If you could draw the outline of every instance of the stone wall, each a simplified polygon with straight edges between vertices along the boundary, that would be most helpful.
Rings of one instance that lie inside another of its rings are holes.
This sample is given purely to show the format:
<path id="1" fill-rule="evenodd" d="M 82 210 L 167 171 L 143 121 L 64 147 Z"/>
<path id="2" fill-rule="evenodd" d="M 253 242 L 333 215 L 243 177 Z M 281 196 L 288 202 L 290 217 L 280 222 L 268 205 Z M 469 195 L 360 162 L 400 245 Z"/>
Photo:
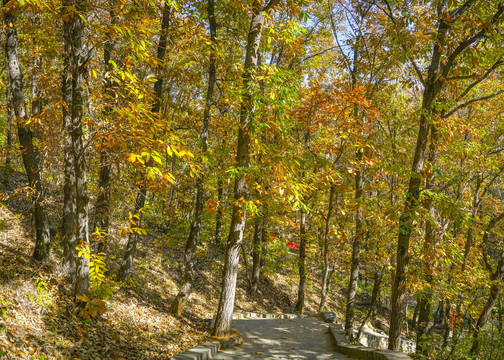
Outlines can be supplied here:
<path id="1" fill-rule="evenodd" d="M 411 357 L 403 353 L 387 350 L 378 349 L 357 345 L 353 345 L 347 342 L 343 327 L 339 324 L 330 324 L 330 330 L 335 343 L 336 350 L 341 353 L 359 360 L 411 360 Z"/>
<path id="2" fill-rule="evenodd" d="M 370 329 L 363 329 L 360 336 L 358 340 L 361 345 L 378 349 L 387 349 L 388 345 L 388 336 L 375 332 Z M 414 353 L 416 348 L 415 342 L 409 339 L 402 337 L 400 340 L 400 351 L 406 353 Z M 353 333 L 357 336 L 357 330 Z"/>

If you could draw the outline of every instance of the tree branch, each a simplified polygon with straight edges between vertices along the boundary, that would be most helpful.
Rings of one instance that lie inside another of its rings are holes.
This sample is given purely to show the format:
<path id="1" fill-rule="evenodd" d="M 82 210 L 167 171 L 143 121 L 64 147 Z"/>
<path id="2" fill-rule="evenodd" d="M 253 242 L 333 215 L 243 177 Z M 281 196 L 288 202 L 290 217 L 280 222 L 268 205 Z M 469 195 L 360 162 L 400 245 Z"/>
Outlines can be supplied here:
<path id="1" fill-rule="evenodd" d="M 494 272 L 488 260 L 487 252 L 487 248 L 489 239 L 489 235 L 492 230 L 497 224 L 498 222 L 504 218 L 504 212 L 503 212 L 498 215 L 492 218 L 489 222 L 484 232 L 483 239 L 484 250 L 483 251 L 483 260 L 485 267 L 490 273 Z"/>
<path id="2" fill-rule="evenodd" d="M 486 71 L 484 75 L 469 85 L 466 89 L 459 97 L 459 99 L 461 99 L 471 91 L 476 85 L 480 83 L 490 75 L 493 71 L 494 70 L 501 65 L 504 64 L 504 63 L 501 56 L 494 64 L 491 68 Z"/>
<path id="3" fill-rule="evenodd" d="M 443 119 L 446 118 L 450 117 L 452 115 L 457 111 L 462 109 L 476 102 L 490 99 L 504 93 L 504 89 L 496 92 L 492 94 L 473 99 L 457 106 L 452 110 L 442 117 Z"/>
<path id="4" fill-rule="evenodd" d="M 417 75 L 420 82 L 421 82 L 422 86 L 425 86 L 425 82 L 422 74 L 419 67 L 418 66 L 412 56 L 407 57 L 410 61 Z M 388 0 L 384 0 L 385 3 L 388 9 L 388 12 L 383 9 L 379 6 L 377 4 L 377 7 L 385 13 L 388 18 L 392 21 L 393 25 L 396 25 L 396 22 L 390 5 Z M 401 46 L 405 54 L 407 54 L 407 50 L 405 44 L 401 44 Z"/>
<path id="5" fill-rule="evenodd" d="M 318 56 L 322 55 L 327 52 L 337 48 L 339 46 L 335 46 L 328 48 L 318 53 L 308 56 L 301 60 L 301 62 L 303 62 Z"/>
<path id="6" fill-rule="evenodd" d="M 449 13 L 450 18 L 450 22 L 457 20 L 475 1 L 476 0 L 468 0 L 458 8 L 454 10 Z"/>
<path id="7" fill-rule="evenodd" d="M 449 72 L 454 64 L 456 59 L 463 51 L 476 42 L 485 36 L 487 30 L 484 28 L 477 33 L 471 37 L 467 38 L 459 44 L 456 48 L 448 57 L 447 63 L 443 67 L 442 77 L 446 78 Z M 490 25 L 491 24 L 495 23 L 500 17 L 504 11 L 504 5 L 500 5 L 496 12 L 490 21 Z"/>

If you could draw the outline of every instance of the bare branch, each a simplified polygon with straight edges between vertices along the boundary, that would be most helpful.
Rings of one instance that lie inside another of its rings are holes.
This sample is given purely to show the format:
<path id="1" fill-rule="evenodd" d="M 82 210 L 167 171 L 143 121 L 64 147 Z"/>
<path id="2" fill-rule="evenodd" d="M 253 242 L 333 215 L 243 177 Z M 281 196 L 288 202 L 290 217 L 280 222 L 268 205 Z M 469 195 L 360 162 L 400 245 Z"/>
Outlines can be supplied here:
<path id="1" fill-rule="evenodd" d="M 338 46 L 334 46 L 329 48 L 328 48 L 322 51 L 311 55 L 306 57 L 305 58 L 300 61 L 303 62 L 318 56 L 325 54 L 325 53 L 334 49 L 338 48 Z"/>
<path id="2" fill-rule="evenodd" d="M 473 99 L 457 106 L 452 110 L 445 115 L 444 114 L 443 118 L 447 118 L 454 114 L 455 112 L 464 108 L 476 102 L 487 100 L 497 96 L 504 93 L 504 89 L 496 92 L 492 94 Z"/>
<path id="3" fill-rule="evenodd" d="M 338 47 L 342 56 L 344 60 L 345 65 L 350 74 L 351 72 L 352 74 L 352 69 L 349 61 L 346 55 L 343 50 L 338 38 L 337 33 L 336 26 L 332 10 L 332 7 L 330 7 L 329 12 L 331 23 L 331 28 Z"/>
<path id="4" fill-rule="evenodd" d="M 487 155 L 491 155 L 496 154 L 504 150 L 504 144 L 503 144 L 501 145 L 500 145 L 493 149 L 488 152 Z"/>
<path id="5" fill-rule="evenodd" d="M 461 99 L 471 91 L 476 85 L 480 83 L 485 79 L 498 67 L 504 64 L 504 63 L 501 56 L 494 64 L 491 68 L 486 71 L 484 75 L 469 85 L 464 92 L 460 95 L 459 99 Z"/>

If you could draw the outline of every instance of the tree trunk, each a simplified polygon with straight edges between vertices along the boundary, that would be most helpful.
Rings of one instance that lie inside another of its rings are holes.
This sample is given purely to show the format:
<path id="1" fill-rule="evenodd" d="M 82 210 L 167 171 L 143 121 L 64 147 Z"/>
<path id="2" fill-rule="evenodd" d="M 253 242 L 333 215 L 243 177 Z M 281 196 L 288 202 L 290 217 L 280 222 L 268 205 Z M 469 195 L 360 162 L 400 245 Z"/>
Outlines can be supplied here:
<path id="1" fill-rule="evenodd" d="M 42 181 L 42 171 L 38 149 L 33 145 L 33 134 L 30 128 L 24 124 L 28 119 L 24 95 L 23 78 L 21 71 L 18 54 L 18 44 L 17 31 L 15 27 L 15 18 L 11 9 L 4 12 L 5 30 L 6 34 L 5 51 L 7 59 L 13 107 L 17 125 L 18 135 L 25 171 L 27 175 L 30 187 L 34 188 L 34 194 L 32 198 L 36 233 L 35 246 L 33 256 L 36 260 L 42 261 L 48 258 L 50 246 L 50 237 L 49 224 L 44 202 L 44 191 Z M 9 1 L 4 0 L 4 7 Z"/>
<path id="2" fill-rule="evenodd" d="M 470 354 L 477 354 L 479 350 L 480 343 L 479 342 L 479 335 L 481 330 L 487 323 L 490 317 L 493 308 L 497 300 L 501 293 L 501 291 L 498 284 L 493 283 L 490 288 L 490 292 L 489 297 L 482 310 L 478 319 L 473 335 L 473 341 L 472 346 L 470 350 Z"/>
<path id="3" fill-rule="evenodd" d="M 298 264 L 299 279 L 298 292 L 298 299 L 295 307 L 295 311 L 300 314 L 302 313 L 304 308 L 305 302 L 305 291 L 306 275 L 305 271 L 306 249 L 306 230 L 307 214 L 301 209 L 300 228 L 300 242 Z"/>
<path id="4" fill-rule="evenodd" d="M 183 284 L 172 304 L 170 308 L 170 312 L 181 315 L 186 302 L 189 298 L 193 290 L 194 274 L 194 257 L 199 238 L 202 222 L 205 193 L 205 187 L 206 165 L 203 163 L 200 175 L 196 182 L 196 199 L 194 211 L 194 217 L 191 224 L 190 233 L 186 243 L 184 256 L 185 268 Z M 209 20 L 211 46 L 209 70 L 208 72 L 209 76 L 203 121 L 199 136 L 202 156 L 206 156 L 208 151 L 208 146 L 209 124 L 213 99 L 213 95 L 216 78 L 216 45 L 217 25 L 214 12 L 214 0 L 208 0 L 208 5 L 207 9 Z"/>
<path id="5" fill-rule="evenodd" d="M 362 200 L 363 194 L 364 172 L 362 161 L 363 149 L 359 148 L 356 154 L 356 159 L 357 167 L 355 177 L 355 197 L 356 211 L 355 234 L 354 240 L 352 246 L 352 252 L 350 276 L 349 281 L 346 300 L 345 327 L 345 332 L 348 339 L 352 339 L 353 338 L 355 310 L 355 296 L 357 291 L 359 267 L 361 262 L 361 254 L 362 240 L 364 235 L 363 212 Z"/>
<path id="6" fill-rule="evenodd" d="M 327 216 L 325 220 L 325 226 L 323 238 L 323 250 L 324 264 L 322 285 L 320 302 L 319 304 L 318 311 L 321 312 L 324 310 L 326 302 L 328 289 L 334 269 L 334 265 L 331 263 L 331 259 L 329 257 L 329 233 L 331 226 L 331 219 L 334 206 L 335 199 L 336 185 L 333 183 L 330 188 L 330 192 L 329 199 Z"/>
<path id="7" fill-rule="evenodd" d="M 445 311 L 443 315 L 444 317 L 444 325 L 443 338 L 442 349 L 443 349 L 447 346 L 448 340 L 451 330 L 451 314 L 452 310 L 451 308 L 451 304 L 447 299 L 445 302 Z"/>
<path id="8" fill-rule="evenodd" d="M 399 351 L 399 341 L 401 333 L 401 329 L 405 316 L 403 312 L 409 261 L 409 249 L 410 239 L 414 226 L 415 214 L 418 204 L 422 179 L 422 173 L 427 156 L 426 157 L 430 129 L 430 125 L 433 103 L 442 86 L 442 82 L 438 78 L 439 67 L 441 62 L 441 47 L 449 27 L 444 21 L 439 21 L 437 36 L 438 42 L 433 46 L 433 50 L 423 93 L 419 129 L 415 151 L 411 170 L 412 170 L 407 191 L 404 209 L 399 221 L 399 226 L 396 259 L 396 268 L 392 290 L 391 303 L 392 307 L 390 323 L 388 349 Z M 448 2 L 444 0 L 438 7 L 439 17 L 447 11 Z"/>
<path id="9" fill-rule="evenodd" d="M 222 204 L 223 198 L 223 192 L 222 181 L 219 177 L 217 185 L 218 187 L 218 201 L 219 203 L 218 208 L 216 212 L 216 217 L 215 238 L 215 243 L 217 247 L 221 247 L 222 230 L 222 226 L 223 208 Z"/>
<path id="10" fill-rule="evenodd" d="M 263 219 L 261 235 L 261 241 L 262 245 L 261 254 L 259 265 L 260 265 L 260 270 L 264 268 L 266 264 L 266 259 L 268 251 L 267 243 L 269 231 L 268 228 L 269 208 L 266 200 L 263 210 Z M 268 190 L 269 188 L 270 187 L 265 188 Z"/>
<path id="11" fill-rule="evenodd" d="M 7 85 L 6 90 L 6 112 L 7 124 L 6 145 L 7 145 L 5 163 L 6 165 L 10 165 L 11 161 L 12 139 L 12 131 L 11 133 L 12 125 L 12 98 L 10 94 L 9 88 Z"/>
<path id="12" fill-rule="evenodd" d="M 412 318 L 411 325 L 412 328 L 416 328 L 418 316 L 420 304 L 420 299 L 417 299 L 417 301 L 413 314 Z"/>
<path id="13" fill-rule="evenodd" d="M 72 11 L 67 22 L 69 32 L 66 38 L 70 52 L 71 94 L 71 119 L 68 125 L 71 139 L 71 151 L 73 158 L 73 168 L 75 176 L 75 233 L 76 245 L 79 250 L 76 261 L 75 296 L 87 294 L 89 286 L 89 228 L 88 201 L 86 172 L 85 149 L 83 135 L 84 101 L 84 94 L 85 58 L 83 41 L 85 22 L 82 16 L 85 12 L 85 2 L 81 0 L 75 0 L 70 3 L 66 1 L 64 4 Z"/>
<path id="14" fill-rule="evenodd" d="M 431 327 L 431 315 L 434 279 L 433 272 L 436 270 L 432 268 L 435 261 L 433 251 L 435 244 L 435 232 L 436 228 L 433 222 L 435 217 L 434 207 L 432 203 L 432 199 L 429 195 L 425 202 L 424 207 L 429 214 L 429 218 L 425 220 L 425 233 L 424 244 L 425 260 L 423 264 L 425 276 L 424 282 L 426 285 L 424 292 L 420 294 L 418 306 L 417 340 L 416 353 L 426 355 L 428 354 L 430 345 L 429 334 Z M 435 174 L 433 170 L 436 165 L 438 152 L 437 148 L 438 142 L 438 132 L 435 126 L 431 124 L 431 135 L 429 149 L 428 162 L 431 170 L 427 176 L 425 190 L 432 191 L 434 187 Z"/>
<path id="15" fill-rule="evenodd" d="M 378 298 L 379 296 L 381 283 L 383 278 L 383 274 L 385 270 L 385 266 L 383 266 L 381 270 L 376 270 L 374 277 L 374 281 L 372 293 L 371 304 L 368 312 L 362 322 L 360 326 L 357 334 L 355 339 L 359 339 L 362 332 L 363 327 L 368 319 L 375 314 L 377 308 Z"/>
<path id="16" fill-rule="evenodd" d="M 133 264 L 133 260 L 135 255 L 138 241 L 139 234 L 133 230 L 129 235 L 127 244 L 125 252 L 123 256 L 123 261 L 118 274 L 118 280 L 124 281 L 130 273 Z M 137 229 L 141 227 L 142 213 L 145 204 L 147 192 L 147 185 L 143 184 L 140 188 L 136 198 L 133 219 L 135 221 Z"/>
<path id="17" fill-rule="evenodd" d="M 234 304 L 239 257 L 245 225 L 246 213 L 242 201 L 247 195 L 247 180 L 245 172 L 250 165 L 250 151 L 251 129 L 253 119 L 254 107 L 253 81 L 252 75 L 257 66 L 258 54 L 261 37 L 261 33 L 265 19 L 265 13 L 278 3 L 278 0 L 270 0 L 263 9 L 259 2 L 255 0 L 253 4 L 252 17 L 248 36 L 243 74 L 242 100 L 240 112 L 240 121 L 238 129 L 238 136 L 236 162 L 237 168 L 241 171 L 236 175 L 234 189 L 234 201 L 227 245 L 222 286 L 218 309 L 212 334 L 216 336 L 223 336 L 229 333 Z"/>
<path id="18" fill-rule="evenodd" d="M 163 85 L 163 78 L 160 73 L 166 52 L 168 30 L 170 19 L 171 7 L 166 3 L 163 9 L 160 37 L 157 50 L 158 69 L 156 69 L 156 73 L 157 78 L 154 84 L 154 101 L 151 110 L 154 114 L 158 114 L 161 108 L 161 101 Z M 136 251 L 139 235 L 140 234 L 134 232 L 129 235 L 126 250 L 123 256 L 123 261 L 118 274 L 118 279 L 124 281 L 130 273 Z M 134 211 L 135 221 L 139 228 L 141 223 L 143 209 L 145 205 L 145 202 L 147 195 L 148 184 L 146 176 L 139 187 L 135 203 L 135 207 Z M 147 167 L 152 166 L 152 157 L 147 164 Z"/>
<path id="19" fill-rule="evenodd" d="M 499 261 L 496 267 L 495 271 L 491 272 L 490 276 L 491 284 L 489 297 L 479 316 L 473 335 L 473 343 L 470 352 L 471 356 L 477 354 L 479 350 L 479 339 L 478 339 L 481 329 L 486 325 L 491 314 L 491 312 L 500 295 L 504 272 L 504 250 L 501 249 Z M 495 227 L 504 217 L 504 211 L 498 215 L 494 216 L 489 222 L 484 232 L 483 239 L 483 261 L 487 270 L 492 271 L 491 266 L 487 258 L 488 244 L 491 232 Z"/>
<path id="20" fill-rule="evenodd" d="M 251 296 L 255 296 L 257 291 L 259 281 L 260 273 L 261 266 L 260 265 L 262 243 L 261 245 L 263 226 L 263 222 L 260 216 L 255 219 L 254 229 L 252 249 L 252 261 L 253 259 L 252 267 L 252 271 L 249 291 Z"/>
<path id="21" fill-rule="evenodd" d="M 498 299 L 498 330 L 500 334 L 502 333 L 503 329 L 503 315 L 502 298 L 502 294 L 501 294 Z"/>
<path id="22" fill-rule="evenodd" d="M 101 149 L 100 154 L 98 189 L 98 195 L 96 200 L 93 232 L 98 231 L 99 235 L 96 238 L 98 252 L 105 252 L 105 245 L 107 241 L 109 230 L 110 204 L 110 192 L 111 190 L 110 177 L 112 169 L 112 160 L 106 146 Z M 107 119 L 112 116 L 113 108 L 112 102 L 114 97 L 113 88 L 114 84 L 110 74 L 113 72 L 113 66 L 111 60 L 112 55 L 115 45 L 115 41 L 111 32 L 109 32 L 104 47 L 103 57 L 104 61 L 105 73 L 109 74 L 105 81 L 104 88 L 107 104 L 104 108 L 103 113 L 103 118 Z M 114 10 L 115 0 L 109 0 L 108 2 L 111 25 L 114 26 L 116 22 L 116 14 Z"/>
<path id="23" fill-rule="evenodd" d="M 66 21 L 64 24 L 64 67 L 62 77 L 62 93 L 64 106 L 62 106 L 63 124 L 64 176 L 63 201 L 62 227 L 63 237 L 63 252 L 62 273 L 67 279 L 70 284 L 74 284 L 76 272 L 76 256 L 75 249 L 77 244 L 76 235 L 76 183 L 74 163 L 74 158 L 72 153 L 71 130 L 72 87 L 71 76 L 71 69 L 70 28 L 70 22 Z"/>

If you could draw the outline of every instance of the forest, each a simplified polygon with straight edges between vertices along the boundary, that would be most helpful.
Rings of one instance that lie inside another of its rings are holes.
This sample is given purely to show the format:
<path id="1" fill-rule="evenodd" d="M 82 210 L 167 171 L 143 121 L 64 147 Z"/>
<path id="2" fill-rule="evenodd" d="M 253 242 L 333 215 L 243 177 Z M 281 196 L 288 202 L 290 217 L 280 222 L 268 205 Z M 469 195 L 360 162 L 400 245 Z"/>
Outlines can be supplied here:
<path id="1" fill-rule="evenodd" d="M 167 359 L 210 338 L 230 335 L 232 314 L 241 311 L 306 314 L 333 311 L 351 343 L 365 326 L 388 335 L 388 349 L 397 350 L 404 335 L 417 344 L 413 359 L 504 359 L 504 2 L 500 0 L 96 0 L 3 0 L 0 68 L 0 359 Z"/>

